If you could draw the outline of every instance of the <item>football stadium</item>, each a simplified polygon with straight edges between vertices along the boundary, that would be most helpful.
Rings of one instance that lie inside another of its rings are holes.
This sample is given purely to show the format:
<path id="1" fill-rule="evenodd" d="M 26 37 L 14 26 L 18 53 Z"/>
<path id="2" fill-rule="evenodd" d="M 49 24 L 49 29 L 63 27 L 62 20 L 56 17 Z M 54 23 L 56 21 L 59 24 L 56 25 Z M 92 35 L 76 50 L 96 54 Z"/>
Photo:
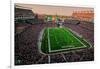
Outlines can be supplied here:
<path id="1" fill-rule="evenodd" d="M 79 7 L 61 6 L 56 6 L 44 5 L 30 4 L 26 4 L 16 3 L 14 9 L 15 7 L 14 13 L 15 11 L 15 16 L 14 23 L 15 27 L 14 38 L 15 38 L 14 45 L 14 61 L 15 65 L 22 65 L 41 64 L 48 64 L 53 63 L 74 62 L 89 61 L 93 61 L 94 59 L 94 10 L 93 8 L 83 7 Z"/>

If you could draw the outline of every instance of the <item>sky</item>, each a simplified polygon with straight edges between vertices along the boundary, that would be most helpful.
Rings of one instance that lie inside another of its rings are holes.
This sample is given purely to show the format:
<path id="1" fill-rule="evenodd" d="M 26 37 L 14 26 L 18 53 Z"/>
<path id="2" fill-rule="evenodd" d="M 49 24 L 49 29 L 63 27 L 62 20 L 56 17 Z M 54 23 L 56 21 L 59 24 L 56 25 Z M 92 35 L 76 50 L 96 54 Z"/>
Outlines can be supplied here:
<path id="1" fill-rule="evenodd" d="M 86 7 L 79 7 L 65 6 L 59 6 L 45 5 L 31 4 L 27 4 L 17 3 L 14 5 L 21 6 L 23 9 L 23 7 L 26 8 L 30 9 L 35 13 L 40 14 L 53 15 L 58 15 L 67 16 L 71 16 L 73 12 L 74 11 L 94 11 L 94 9 L 92 8 L 87 7 L 89 8 Z"/>

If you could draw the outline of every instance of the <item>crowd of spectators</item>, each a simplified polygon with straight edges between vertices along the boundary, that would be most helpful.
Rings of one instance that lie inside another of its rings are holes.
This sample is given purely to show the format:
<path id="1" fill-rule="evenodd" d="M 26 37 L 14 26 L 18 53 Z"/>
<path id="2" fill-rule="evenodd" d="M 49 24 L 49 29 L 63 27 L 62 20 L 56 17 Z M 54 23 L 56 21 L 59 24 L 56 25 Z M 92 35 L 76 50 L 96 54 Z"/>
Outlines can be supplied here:
<path id="1" fill-rule="evenodd" d="M 40 53 L 38 50 L 38 44 L 37 46 L 38 38 L 39 34 L 42 29 L 46 27 L 55 27 L 54 24 L 41 23 L 39 24 L 33 24 L 25 29 L 22 33 L 15 35 L 15 64 L 18 65 L 23 65 L 34 64 L 38 64 L 53 63 L 68 62 L 84 61 L 90 61 L 94 59 L 93 53 L 93 49 L 86 49 L 78 51 L 71 52 L 67 53 L 67 52 L 57 54 L 49 55 L 50 57 L 50 62 L 48 62 L 49 58 L 48 60 L 48 56 L 45 55 Z M 74 26 L 77 28 L 72 28 L 74 27 L 73 25 L 69 26 L 71 25 L 65 25 L 68 27 L 77 31 L 78 28 L 80 30 L 79 28 L 81 27 L 79 26 L 80 27 Z M 84 30 L 83 28 L 82 30 Z M 83 34 L 82 32 L 81 34 Z"/>
<path id="2" fill-rule="evenodd" d="M 15 58 L 17 63 L 19 62 L 16 60 L 20 60 L 20 63 L 19 64 L 23 63 L 21 64 L 27 64 L 36 63 L 37 60 L 40 60 L 38 59 L 42 57 L 38 50 L 38 46 L 37 45 L 39 32 L 41 31 L 42 26 L 40 25 L 35 25 L 37 26 L 32 25 L 32 26 L 27 27 L 22 33 L 15 35 L 15 56 L 18 56 L 16 57 Z"/>

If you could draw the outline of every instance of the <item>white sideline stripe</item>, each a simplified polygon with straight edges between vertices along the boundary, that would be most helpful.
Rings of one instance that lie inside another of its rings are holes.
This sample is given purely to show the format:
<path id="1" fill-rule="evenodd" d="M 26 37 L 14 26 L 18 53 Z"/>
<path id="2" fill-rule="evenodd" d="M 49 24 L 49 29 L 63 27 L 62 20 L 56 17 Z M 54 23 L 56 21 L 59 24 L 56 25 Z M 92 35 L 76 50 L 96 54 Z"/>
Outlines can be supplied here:
<path id="1" fill-rule="evenodd" d="M 51 52 L 50 42 L 49 33 L 49 27 L 48 30 L 48 42 L 49 52 Z M 48 55 L 48 63 L 50 63 L 50 55 Z"/>
<path id="2" fill-rule="evenodd" d="M 37 42 L 38 46 L 38 49 L 40 53 L 44 54 L 41 49 L 41 47 L 42 41 L 40 40 L 44 39 L 45 34 L 44 33 L 45 27 L 40 33 L 38 39 L 38 44 Z"/>
<path id="3" fill-rule="evenodd" d="M 87 46 L 82 43 L 82 42 L 71 33 L 69 32 L 70 31 L 64 30 L 68 32 L 76 39 L 82 44 L 84 45 L 82 46 L 86 46 L 85 47 Z"/>
<path id="4" fill-rule="evenodd" d="M 75 48 L 63 49 L 55 50 L 50 51 L 52 52 L 54 52 L 66 50 L 74 49 L 83 48 L 85 47 L 75 47 Z"/>
<path id="5" fill-rule="evenodd" d="M 49 33 L 49 27 L 48 30 L 48 42 L 49 52 L 51 52 L 50 42 Z"/>

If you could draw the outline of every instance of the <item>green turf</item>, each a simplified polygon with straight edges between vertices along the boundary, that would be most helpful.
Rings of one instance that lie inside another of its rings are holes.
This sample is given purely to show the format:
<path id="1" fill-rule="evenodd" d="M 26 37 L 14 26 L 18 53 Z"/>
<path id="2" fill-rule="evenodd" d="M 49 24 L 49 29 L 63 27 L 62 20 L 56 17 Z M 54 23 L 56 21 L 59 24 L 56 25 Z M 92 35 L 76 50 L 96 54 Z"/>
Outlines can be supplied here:
<path id="1" fill-rule="evenodd" d="M 60 51 L 64 51 L 76 49 L 89 47 L 89 44 L 85 41 L 71 32 L 69 29 L 65 28 L 48 28 L 46 29 L 45 29 L 42 40 L 41 48 L 44 53 L 56 52 Z"/>
<path id="2" fill-rule="evenodd" d="M 49 53 L 48 48 L 49 50 L 48 45 L 48 36 L 47 38 L 48 34 L 47 35 L 48 32 L 46 28 L 42 37 L 42 39 L 41 50 L 46 53 Z"/>

